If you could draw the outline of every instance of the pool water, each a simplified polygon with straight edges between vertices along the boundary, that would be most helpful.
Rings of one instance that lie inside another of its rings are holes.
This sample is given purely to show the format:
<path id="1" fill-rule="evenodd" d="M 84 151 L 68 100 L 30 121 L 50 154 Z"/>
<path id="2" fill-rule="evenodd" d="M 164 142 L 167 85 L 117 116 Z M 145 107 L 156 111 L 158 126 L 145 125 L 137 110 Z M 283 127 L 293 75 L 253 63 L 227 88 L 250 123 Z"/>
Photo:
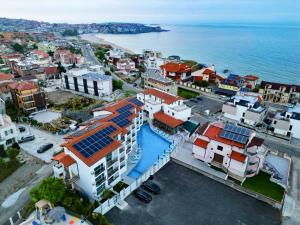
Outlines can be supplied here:
<path id="1" fill-rule="evenodd" d="M 139 178 L 143 173 L 147 171 L 147 169 L 151 167 L 158 158 L 158 157 L 163 155 L 164 153 L 169 147 L 171 143 L 154 132 L 151 129 L 148 124 L 147 125 L 143 125 L 138 133 L 137 138 L 137 142 L 142 152 L 142 156 L 140 160 L 137 164 L 130 172 L 128 176 L 135 179 Z"/>

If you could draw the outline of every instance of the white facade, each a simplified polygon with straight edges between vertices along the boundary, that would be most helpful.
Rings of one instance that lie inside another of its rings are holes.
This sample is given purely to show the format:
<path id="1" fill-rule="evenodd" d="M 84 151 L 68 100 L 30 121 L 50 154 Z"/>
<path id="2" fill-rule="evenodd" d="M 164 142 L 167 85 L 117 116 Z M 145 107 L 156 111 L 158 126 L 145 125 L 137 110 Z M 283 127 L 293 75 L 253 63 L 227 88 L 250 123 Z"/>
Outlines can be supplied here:
<path id="1" fill-rule="evenodd" d="M 237 95 L 227 102 L 223 104 L 222 110 L 224 117 L 253 126 L 262 122 L 266 114 L 266 111 L 264 107 L 262 107 L 259 101 L 257 96 L 252 96 L 248 95 L 244 94 L 246 95 Z"/>
<path id="2" fill-rule="evenodd" d="M 160 69 L 160 65 L 161 66 L 165 64 L 165 59 L 162 58 L 150 57 L 146 59 L 144 63 L 145 67 L 148 69 Z"/>
<path id="3" fill-rule="evenodd" d="M 116 65 L 117 69 L 118 70 L 124 72 L 129 72 L 135 70 L 135 64 L 131 59 L 127 58 L 126 59 L 122 59 L 118 61 Z"/>
<path id="4" fill-rule="evenodd" d="M 69 71 L 68 71 L 62 75 L 62 84 L 65 89 L 67 89 L 95 96 L 106 96 L 112 94 L 112 77 L 110 76 L 105 75 L 102 73 L 92 72 L 87 69 L 73 69 Z"/>

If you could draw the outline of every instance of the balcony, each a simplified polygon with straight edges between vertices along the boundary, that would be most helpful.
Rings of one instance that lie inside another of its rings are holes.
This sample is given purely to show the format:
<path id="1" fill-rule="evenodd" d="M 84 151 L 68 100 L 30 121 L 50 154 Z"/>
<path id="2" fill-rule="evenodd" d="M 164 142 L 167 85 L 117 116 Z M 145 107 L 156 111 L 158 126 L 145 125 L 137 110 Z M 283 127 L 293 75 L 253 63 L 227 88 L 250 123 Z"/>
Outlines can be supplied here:
<path id="1" fill-rule="evenodd" d="M 125 155 L 120 158 L 120 162 L 123 162 L 125 159 Z"/>
<path id="2" fill-rule="evenodd" d="M 119 152 L 120 154 L 124 152 L 125 150 L 123 146 L 122 148 L 120 148 Z"/>
<path id="3" fill-rule="evenodd" d="M 98 186 L 102 184 L 106 179 L 106 177 L 105 176 L 101 176 L 97 178 L 96 178 L 95 182 L 96 180 L 96 186 Z"/>
<path id="4" fill-rule="evenodd" d="M 97 176 L 103 172 L 104 172 L 105 168 L 103 167 L 99 169 L 94 172 L 95 174 L 95 176 Z"/>
<path id="5" fill-rule="evenodd" d="M 113 169 L 110 169 L 107 171 L 108 177 L 109 178 L 113 175 L 118 171 L 118 167 L 117 167 Z"/>
<path id="6" fill-rule="evenodd" d="M 79 176 L 77 175 L 72 174 L 72 178 L 70 177 L 71 178 L 66 178 L 65 180 L 67 185 L 70 185 L 75 183 L 75 182 L 79 180 Z"/>
<path id="7" fill-rule="evenodd" d="M 108 160 L 107 163 L 107 168 L 108 168 L 114 164 L 114 163 L 118 161 L 118 159 L 116 158 L 114 159 Z"/>

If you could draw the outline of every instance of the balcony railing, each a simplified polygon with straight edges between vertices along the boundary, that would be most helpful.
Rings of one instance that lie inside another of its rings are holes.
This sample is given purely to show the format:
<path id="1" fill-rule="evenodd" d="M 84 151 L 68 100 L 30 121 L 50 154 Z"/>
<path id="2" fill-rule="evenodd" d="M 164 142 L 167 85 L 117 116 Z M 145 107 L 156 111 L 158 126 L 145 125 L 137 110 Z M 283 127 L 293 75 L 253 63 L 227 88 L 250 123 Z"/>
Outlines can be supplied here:
<path id="1" fill-rule="evenodd" d="M 110 177 L 118 171 L 118 168 L 116 168 L 108 170 L 107 175 L 108 173 L 108 177 Z"/>
<path id="2" fill-rule="evenodd" d="M 108 168 L 114 164 L 114 163 L 118 161 L 118 159 L 116 158 L 114 159 L 108 160 L 107 163 L 107 168 Z"/>

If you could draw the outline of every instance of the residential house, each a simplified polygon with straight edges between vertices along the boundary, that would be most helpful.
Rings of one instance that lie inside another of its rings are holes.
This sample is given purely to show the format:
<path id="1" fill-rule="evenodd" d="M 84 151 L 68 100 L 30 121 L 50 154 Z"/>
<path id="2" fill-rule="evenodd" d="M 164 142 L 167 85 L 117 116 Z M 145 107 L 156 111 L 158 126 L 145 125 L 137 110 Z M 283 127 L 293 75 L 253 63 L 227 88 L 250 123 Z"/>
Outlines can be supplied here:
<path id="1" fill-rule="evenodd" d="M 281 103 L 286 104 L 290 103 L 291 104 L 295 104 L 300 103 L 300 85 L 288 84 L 284 84 L 272 82 L 262 81 L 259 90 L 259 95 L 260 93 L 263 97 L 265 101 L 270 101 L 276 103 Z"/>
<path id="2" fill-rule="evenodd" d="M 278 134 L 284 136 L 296 138 L 300 139 L 300 106 L 298 105 L 297 105 L 292 107 L 288 107 L 285 111 L 281 112 L 277 112 L 272 119 L 272 123 L 270 125 L 271 128 L 275 134 Z"/>
<path id="3" fill-rule="evenodd" d="M 196 134 L 193 141 L 193 157 L 209 164 L 209 165 L 217 167 L 221 169 L 231 177 L 240 181 L 244 181 L 247 177 L 251 177 L 256 175 L 262 167 L 267 151 L 266 147 L 263 145 L 264 141 L 263 139 L 256 137 L 256 133 L 248 129 L 230 124 L 224 124 L 220 122 L 214 122 L 209 124 L 205 124 L 197 130 Z"/>
<path id="4" fill-rule="evenodd" d="M 5 104 L 4 100 L 0 99 L 0 146 L 3 146 L 4 149 L 6 149 L 14 143 L 18 141 L 17 140 L 18 135 L 16 125 L 12 122 L 10 117 L 5 113 Z"/>
<path id="5" fill-rule="evenodd" d="M 152 88 L 154 88 L 164 92 L 166 92 L 173 95 L 177 95 L 177 86 L 175 82 L 173 80 L 162 75 L 160 70 L 156 69 L 149 69 L 144 73 L 142 75 L 142 82 L 144 86 L 145 89 Z"/>
<path id="6" fill-rule="evenodd" d="M 253 90 L 258 84 L 259 77 L 254 75 L 247 75 L 243 77 L 244 81 L 244 86 L 250 90 Z"/>
<path id="7" fill-rule="evenodd" d="M 15 82 L 8 84 L 9 89 L 10 88 L 12 96 L 13 101 L 18 108 L 23 111 L 27 113 L 30 113 L 34 112 L 47 108 L 48 102 L 48 97 L 44 91 L 40 89 L 36 83 L 29 81 L 21 81 L 19 82 Z"/>
<path id="8" fill-rule="evenodd" d="M 123 58 L 125 58 L 125 52 L 121 49 L 117 48 L 113 48 L 106 52 L 105 57 L 107 61 L 115 66 L 117 66 L 117 62 Z"/>
<path id="9" fill-rule="evenodd" d="M 138 100 L 144 103 L 143 109 L 147 117 L 152 121 L 154 125 L 164 130 L 169 133 L 173 134 L 179 131 L 183 124 L 190 119 L 191 115 L 191 108 L 187 107 L 183 102 L 182 98 L 175 95 L 172 95 L 166 92 L 161 91 L 157 89 L 151 88 L 153 89 L 147 89 L 142 93 L 137 94 Z"/>
<path id="10" fill-rule="evenodd" d="M 136 70 L 135 66 L 135 62 L 128 58 L 123 58 L 119 60 L 118 60 L 116 64 L 116 68 L 121 72 L 126 73 L 130 73 L 132 71 Z"/>
<path id="11" fill-rule="evenodd" d="M 262 100 L 263 100 L 261 96 L 255 96 L 245 93 L 240 93 L 240 94 L 233 97 L 222 105 L 222 112 L 224 116 L 224 117 L 243 123 L 253 126 L 254 126 L 261 123 L 265 117 L 266 115 L 266 111 L 265 107 L 262 106 Z"/>
<path id="12" fill-rule="evenodd" d="M 10 83 L 14 81 L 12 80 L 14 76 L 12 74 L 8 74 L 2 73 L 0 71 L 0 98 L 5 101 L 13 99 L 12 98 L 10 88 L 8 86 L 9 82 Z"/>
<path id="13" fill-rule="evenodd" d="M 209 83 L 219 83 L 224 79 L 219 75 L 217 74 L 215 68 L 213 64 L 211 67 L 205 67 L 199 70 L 192 72 L 192 74 L 191 74 L 193 82 L 204 81 L 208 82 Z"/>
<path id="14" fill-rule="evenodd" d="M 101 200 L 101 193 L 107 188 L 111 188 L 121 180 L 121 176 L 126 172 L 131 153 L 138 148 L 137 143 L 137 133 L 140 129 L 143 123 L 143 113 L 141 109 L 143 104 L 135 98 L 128 98 L 94 111 L 94 118 L 81 124 L 80 130 L 65 137 L 66 141 L 63 145 L 64 152 L 53 158 L 57 163 L 53 168 L 55 177 L 63 178 L 69 186 L 76 188 L 83 192 L 92 199 Z"/>
<path id="15" fill-rule="evenodd" d="M 190 80 L 191 76 L 191 69 L 187 64 L 179 62 L 168 62 L 160 67 L 164 76 L 171 78 L 177 81 L 185 81 Z"/>
<path id="16" fill-rule="evenodd" d="M 40 50 L 47 53 L 50 52 L 55 52 L 57 48 L 56 47 L 53 43 L 49 42 L 40 42 L 37 44 L 38 50 Z"/>
<path id="17" fill-rule="evenodd" d="M 64 88 L 70 90 L 83 93 L 94 96 L 106 96 L 112 94 L 112 77 L 110 76 L 104 75 L 104 72 L 98 73 L 100 72 L 93 72 L 87 69 L 76 69 L 78 68 L 67 71 L 67 72 L 62 74 L 62 83 Z"/>
<path id="18" fill-rule="evenodd" d="M 54 53 L 54 57 L 55 61 L 60 62 L 64 65 L 73 64 L 79 65 L 84 63 L 84 57 L 80 55 L 75 54 L 66 49 L 59 49 Z"/>

